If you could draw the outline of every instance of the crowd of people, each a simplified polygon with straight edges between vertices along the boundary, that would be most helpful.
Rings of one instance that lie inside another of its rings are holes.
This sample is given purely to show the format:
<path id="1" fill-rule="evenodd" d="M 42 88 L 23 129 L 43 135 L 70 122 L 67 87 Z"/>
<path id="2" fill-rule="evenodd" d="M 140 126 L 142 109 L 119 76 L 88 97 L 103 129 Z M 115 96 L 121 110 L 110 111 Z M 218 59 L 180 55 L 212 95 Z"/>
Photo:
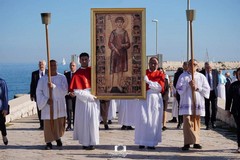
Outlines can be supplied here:
<path id="1" fill-rule="evenodd" d="M 167 116 L 168 101 L 171 94 L 173 95 L 172 116 L 174 118 L 168 121 L 170 123 L 177 123 L 176 128 L 183 129 L 183 136 L 184 142 L 182 150 L 189 150 L 191 145 L 196 149 L 202 149 L 200 142 L 200 137 L 201 117 L 205 117 L 205 122 L 206 130 L 210 129 L 210 123 L 212 129 L 216 128 L 217 102 L 218 97 L 226 100 L 226 109 L 229 116 L 233 114 L 237 126 L 238 148 L 238 152 L 240 153 L 240 88 L 240 68 L 235 72 L 236 76 L 232 77 L 228 71 L 224 76 L 221 71 L 212 68 L 211 63 L 206 62 L 204 68 L 199 72 L 197 60 L 192 60 L 183 63 L 182 67 L 178 68 L 172 80 L 163 68 L 159 68 L 159 62 L 157 57 L 151 57 L 149 61 L 149 69 L 146 70 L 146 75 L 144 78 L 146 85 L 146 99 L 120 99 L 102 100 L 91 94 L 91 68 L 89 65 L 89 53 L 82 52 L 79 56 L 79 61 L 81 66 L 78 70 L 75 62 L 71 62 L 69 66 L 70 71 L 62 74 L 57 71 L 57 63 L 54 59 L 50 61 L 50 70 L 46 70 L 46 61 L 39 61 L 39 69 L 33 72 L 30 87 L 30 97 L 32 101 L 36 101 L 38 111 L 39 123 L 39 129 L 44 131 L 45 149 L 49 150 L 53 148 L 52 142 L 56 141 L 57 147 L 62 147 L 63 143 L 61 139 L 65 131 L 73 131 L 73 139 L 78 141 L 86 150 L 93 150 L 99 143 L 99 130 L 100 120 L 104 125 L 105 130 L 108 130 L 112 119 L 116 118 L 116 111 L 118 114 L 118 123 L 122 125 L 121 130 L 134 130 L 134 142 L 141 149 L 146 148 L 152 151 L 162 140 L 162 132 L 167 129 Z M 8 144 L 5 122 L 5 116 L 9 113 L 9 109 L 6 82 L 0 78 L 0 127 L 2 134 L 4 145 Z"/>

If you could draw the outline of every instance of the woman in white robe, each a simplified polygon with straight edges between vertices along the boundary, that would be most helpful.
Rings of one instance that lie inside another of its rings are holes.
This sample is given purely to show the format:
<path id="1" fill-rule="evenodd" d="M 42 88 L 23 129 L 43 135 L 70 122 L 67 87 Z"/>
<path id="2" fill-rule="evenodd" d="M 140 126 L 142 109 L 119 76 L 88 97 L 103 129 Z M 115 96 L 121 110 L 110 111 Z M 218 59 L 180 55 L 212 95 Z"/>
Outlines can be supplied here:
<path id="1" fill-rule="evenodd" d="M 225 100 L 226 96 L 225 89 L 226 91 L 225 86 L 225 85 L 227 82 L 226 77 L 223 75 L 221 70 L 219 70 L 218 80 L 218 84 L 217 88 L 218 92 L 218 97 Z"/>

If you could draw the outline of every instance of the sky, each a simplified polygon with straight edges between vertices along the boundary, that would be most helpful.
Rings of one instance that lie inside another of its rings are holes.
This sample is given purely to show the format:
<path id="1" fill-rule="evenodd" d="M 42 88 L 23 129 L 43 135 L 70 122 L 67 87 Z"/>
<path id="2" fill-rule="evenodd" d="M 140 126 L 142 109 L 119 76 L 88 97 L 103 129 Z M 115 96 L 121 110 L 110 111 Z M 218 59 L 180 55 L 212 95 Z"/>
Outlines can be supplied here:
<path id="1" fill-rule="evenodd" d="M 78 54 L 84 52 L 91 53 L 91 34 L 90 32 L 91 20 L 90 12 L 91 8 L 146 8 L 146 55 L 152 55 L 156 53 L 156 23 L 152 22 L 153 18 L 158 20 L 158 53 L 163 54 L 163 61 L 182 61 L 187 59 L 187 23 L 186 18 L 187 0 L 0 0 L 0 15 L 1 19 L 0 30 L 0 63 L 36 63 L 41 59 L 47 59 L 46 51 L 45 32 L 45 28 L 41 21 L 40 13 L 47 12 L 52 12 L 51 23 L 49 26 L 49 38 L 51 58 L 61 62 L 64 57 L 68 63 L 72 54 Z M 190 0 L 191 9 L 196 9 L 196 18 L 193 22 L 193 46 L 194 58 L 201 61 L 206 61 L 208 52 L 208 58 L 212 61 L 240 61 L 240 22 L 239 18 L 240 12 L 240 0 Z"/>

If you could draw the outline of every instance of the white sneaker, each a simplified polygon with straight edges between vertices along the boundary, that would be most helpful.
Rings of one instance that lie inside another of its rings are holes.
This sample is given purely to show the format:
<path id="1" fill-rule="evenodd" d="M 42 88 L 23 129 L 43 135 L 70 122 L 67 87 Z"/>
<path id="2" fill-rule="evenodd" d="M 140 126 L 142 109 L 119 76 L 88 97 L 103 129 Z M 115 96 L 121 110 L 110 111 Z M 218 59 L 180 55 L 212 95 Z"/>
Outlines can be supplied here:
<path id="1" fill-rule="evenodd" d="M 7 136 L 2 136 L 3 142 L 6 146 L 8 143 L 8 141 Z"/>

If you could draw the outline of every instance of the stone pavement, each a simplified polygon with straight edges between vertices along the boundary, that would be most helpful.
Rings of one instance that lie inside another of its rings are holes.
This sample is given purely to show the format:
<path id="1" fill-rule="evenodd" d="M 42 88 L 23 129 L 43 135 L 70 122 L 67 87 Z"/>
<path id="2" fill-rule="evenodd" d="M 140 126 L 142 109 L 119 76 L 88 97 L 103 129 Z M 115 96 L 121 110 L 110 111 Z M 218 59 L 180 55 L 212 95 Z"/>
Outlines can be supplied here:
<path id="1" fill-rule="evenodd" d="M 235 133 L 226 125 L 219 121 L 217 122 L 218 128 L 213 130 L 205 130 L 204 124 L 202 125 L 201 132 L 201 144 L 204 148 L 202 150 L 192 149 L 191 147 L 190 151 L 182 151 L 181 148 L 183 145 L 183 137 L 182 130 L 176 129 L 176 123 L 167 123 L 168 129 L 163 132 L 162 141 L 156 148 L 156 150 L 148 150 L 146 149 L 140 150 L 137 145 L 134 145 L 134 131 L 124 131 L 120 130 L 121 125 L 117 124 L 117 120 L 114 120 L 110 126 L 110 130 L 104 130 L 102 124 L 100 127 L 100 145 L 96 146 L 96 150 L 89 151 L 83 150 L 77 141 L 72 141 L 72 131 L 65 132 L 63 139 L 62 137 L 63 145 L 62 149 L 57 148 L 55 142 L 52 150 L 44 150 L 45 144 L 44 142 L 43 131 L 37 129 L 39 126 L 37 116 L 35 115 L 25 118 L 24 118 L 11 122 L 7 128 L 9 143 L 7 146 L 3 145 L 1 138 L 0 141 L 0 160 L 60 160 L 69 159 L 67 160 L 96 159 L 100 160 L 109 159 L 183 159 L 181 160 L 190 159 L 212 159 L 220 160 L 223 159 L 240 159 L 240 154 L 236 153 L 237 146 Z M 168 119 L 171 119 L 171 114 L 168 114 Z M 126 147 L 126 151 L 124 151 L 125 145 Z"/>

